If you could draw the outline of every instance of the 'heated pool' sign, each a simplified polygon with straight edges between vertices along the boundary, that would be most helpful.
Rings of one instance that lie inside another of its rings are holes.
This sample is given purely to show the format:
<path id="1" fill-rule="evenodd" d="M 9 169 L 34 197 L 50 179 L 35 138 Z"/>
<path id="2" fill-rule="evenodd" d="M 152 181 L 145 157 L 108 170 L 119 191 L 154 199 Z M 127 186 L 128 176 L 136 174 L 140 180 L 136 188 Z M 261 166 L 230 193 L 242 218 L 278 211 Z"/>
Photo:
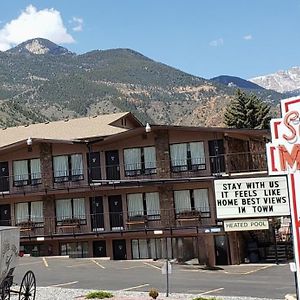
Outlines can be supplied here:
<path id="1" fill-rule="evenodd" d="M 267 144 L 268 170 L 270 175 L 286 174 L 288 179 L 288 183 L 290 195 L 290 204 L 294 239 L 294 247 L 297 275 L 298 286 L 300 287 L 300 267 L 299 263 L 300 245 L 300 167 L 300 96 L 281 100 L 281 108 L 282 116 L 283 117 L 271 120 L 271 126 L 272 142 Z"/>

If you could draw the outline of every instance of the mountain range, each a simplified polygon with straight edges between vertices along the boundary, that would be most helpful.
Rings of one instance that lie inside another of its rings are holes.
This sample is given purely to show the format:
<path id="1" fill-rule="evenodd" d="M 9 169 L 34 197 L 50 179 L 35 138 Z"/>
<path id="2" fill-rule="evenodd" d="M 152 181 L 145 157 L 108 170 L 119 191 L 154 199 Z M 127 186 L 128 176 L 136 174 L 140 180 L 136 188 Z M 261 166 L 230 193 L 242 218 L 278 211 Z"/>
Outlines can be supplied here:
<path id="1" fill-rule="evenodd" d="M 237 77 L 227 76 L 221 76 L 210 80 L 191 75 L 151 59 L 131 49 L 96 50 L 78 55 L 45 39 L 37 38 L 25 42 L 5 52 L 0 52 L 0 123 L 2 127 L 67 118 L 124 111 L 131 111 L 143 122 L 162 124 L 216 126 L 223 126 L 223 112 L 238 88 L 254 93 L 272 105 L 276 109 L 279 99 L 285 98 L 283 94 L 260 86 Z"/>

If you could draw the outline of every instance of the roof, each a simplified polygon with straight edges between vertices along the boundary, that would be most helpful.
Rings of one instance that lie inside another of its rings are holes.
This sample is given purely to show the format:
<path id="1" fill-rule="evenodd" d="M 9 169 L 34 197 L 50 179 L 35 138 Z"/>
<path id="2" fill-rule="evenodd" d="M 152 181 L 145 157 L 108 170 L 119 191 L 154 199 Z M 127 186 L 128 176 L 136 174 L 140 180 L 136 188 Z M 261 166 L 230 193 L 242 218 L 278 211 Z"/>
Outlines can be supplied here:
<path id="1" fill-rule="evenodd" d="M 74 141 L 104 137 L 124 132 L 129 129 L 114 126 L 113 123 L 128 115 L 138 123 L 140 122 L 135 119 L 131 113 L 125 112 L 126 113 L 121 113 L 102 115 L 93 117 L 89 117 L 42 123 L 25 126 L 20 126 L 7 128 L 0 130 L 0 149 L 15 144 L 25 141 L 30 137 L 32 139 L 45 140 L 70 141 Z"/>

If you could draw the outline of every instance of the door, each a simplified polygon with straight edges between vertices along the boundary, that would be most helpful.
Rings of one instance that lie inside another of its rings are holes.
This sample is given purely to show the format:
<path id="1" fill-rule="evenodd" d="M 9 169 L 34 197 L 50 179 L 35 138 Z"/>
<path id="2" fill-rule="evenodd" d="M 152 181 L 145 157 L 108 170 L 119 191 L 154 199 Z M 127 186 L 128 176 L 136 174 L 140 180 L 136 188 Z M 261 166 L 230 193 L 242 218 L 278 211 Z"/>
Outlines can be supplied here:
<path id="1" fill-rule="evenodd" d="M 106 254 L 106 241 L 104 240 L 100 240 L 98 241 L 93 241 L 93 256 L 96 257 L 104 257 L 108 256 Z"/>
<path id="2" fill-rule="evenodd" d="M 93 231 L 104 230 L 104 219 L 103 206 L 103 202 L 102 197 L 92 197 L 90 198 L 91 216 L 91 223 Z"/>
<path id="3" fill-rule="evenodd" d="M 101 174 L 100 157 L 100 153 L 98 152 L 92 152 L 87 154 L 87 159 L 89 171 L 89 178 L 90 182 L 101 180 Z"/>
<path id="4" fill-rule="evenodd" d="M 218 139 L 220 140 L 215 140 L 209 141 L 209 151 L 210 161 L 211 173 L 213 174 L 224 173 L 225 171 L 225 158 L 224 143 L 222 139 Z"/>
<path id="5" fill-rule="evenodd" d="M 118 150 L 113 150 L 111 151 L 107 151 L 105 152 L 106 160 L 106 175 L 108 180 L 119 180 L 120 178 L 120 174 L 119 157 Z"/>
<path id="6" fill-rule="evenodd" d="M 113 240 L 113 256 L 114 260 L 125 260 L 127 259 L 126 250 L 126 244 L 125 240 Z"/>
<path id="7" fill-rule="evenodd" d="M 9 204 L 3 204 L 5 205 L 0 205 L 0 226 L 7 226 L 11 225 L 11 221 L 10 206 Z"/>
<path id="8" fill-rule="evenodd" d="M 9 190 L 9 173 L 8 162 L 0 162 L 0 192 L 10 191 Z"/>
<path id="9" fill-rule="evenodd" d="M 123 221 L 122 204 L 122 200 L 121 195 L 115 195 L 113 196 L 109 196 L 108 199 L 109 203 L 110 221 L 111 229 L 114 230 L 118 230 L 123 229 Z"/>
<path id="10" fill-rule="evenodd" d="M 221 236 L 215 236 L 215 249 L 216 261 L 216 265 L 228 265 L 228 255 L 227 244 L 227 240 L 225 235 Z"/>

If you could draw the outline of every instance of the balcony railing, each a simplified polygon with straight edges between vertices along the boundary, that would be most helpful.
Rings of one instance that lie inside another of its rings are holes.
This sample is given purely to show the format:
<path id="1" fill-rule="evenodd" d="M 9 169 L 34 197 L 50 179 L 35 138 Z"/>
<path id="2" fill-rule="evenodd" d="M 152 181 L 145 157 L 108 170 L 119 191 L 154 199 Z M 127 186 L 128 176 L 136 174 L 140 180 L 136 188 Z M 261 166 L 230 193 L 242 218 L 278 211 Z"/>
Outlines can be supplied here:
<path id="1" fill-rule="evenodd" d="M 36 222 L 29 220 L 21 222 L 16 222 L 16 220 L 8 220 L 6 225 L 12 225 L 20 227 L 21 238 L 27 238 L 43 236 L 47 237 L 75 235 L 84 235 L 125 232 L 151 230 L 169 228 L 180 229 L 193 227 L 194 228 L 198 227 L 199 228 L 214 225 L 212 218 L 201 217 L 201 212 L 197 211 L 185 212 L 185 214 L 176 214 L 172 208 L 168 210 L 161 210 L 159 214 L 155 211 L 142 214 L 141 212 L 132 213 L 124 212 L 126 213 L 120 212 L 116 213 L 110 212 L 84 215 L 80 216 L 66 217 L 62 218 L 62 217 L 43 218 L 42 221 Z"/>
<path id="2" fill-rule="evenodd" d="M 54 174 L 40 174 L 39 178 L 34 177 L 30 174 L 18 175 L 17 179 L 15 175 L 9 176 L 0 176 L 0 193 L 24 193 L 38 191 L 44 191 L 46 185 L 48 190 L 53 189 L 68 189 L 82 187 L 88 187 L 89 184 L 96 185 L 125 183 L 130 184 L 131 181 L 142 180 L 159 180 L 162 173 L 162 166 L 170 166 L 163 169 L 163 178 L 184 178 L 203 177 L 207 176 L 246 172 L 250 172 L 267 171 L 266 153 L 242 152 L 244 153 L 234 153 L 211 156 L 207 159 L 202 158 L 189 160 L 175 161 L 161 161 L 150 164 L 112 165 L 95 168 L 79 170 L 72 170 L 67 174 L 64 172 L 54 172 Z M 19 178 L 26 178 L 20 181 Z"/>

